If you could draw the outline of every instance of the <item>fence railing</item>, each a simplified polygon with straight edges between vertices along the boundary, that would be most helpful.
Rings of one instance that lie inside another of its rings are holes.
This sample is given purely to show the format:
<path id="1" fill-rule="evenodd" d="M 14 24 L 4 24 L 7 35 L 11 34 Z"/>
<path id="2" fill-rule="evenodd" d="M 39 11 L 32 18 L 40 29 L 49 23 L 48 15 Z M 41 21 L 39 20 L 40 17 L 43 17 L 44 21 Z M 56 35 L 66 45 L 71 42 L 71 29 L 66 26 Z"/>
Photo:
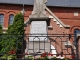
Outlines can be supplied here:
<path id="1" fill-rule="evenodd" d="M 24 58 L 29 55 L 29 56 L 33 55 L 32 56 L 42 55 L 45 51 L 47 54 L 48 55 L 50 53 L 54 55 L 54 56 L 69 57 L 70 59 L 70 56 L 74 56 L 74 59 L 76 60 L 77 59 L 78 60 L 79 56 L 78 50 L 79 46 L 77 44 L 75 39 L 74 41 L 74 34 L 47 34 L 49 35 L 41 34 L 26 34 L 22 35 L 12 34 L 0 34 L 0 58 L 3 59 L 1 58 L 6 59 L 9 57 L 14 58 L 20 58 L 24 57 Z"/>

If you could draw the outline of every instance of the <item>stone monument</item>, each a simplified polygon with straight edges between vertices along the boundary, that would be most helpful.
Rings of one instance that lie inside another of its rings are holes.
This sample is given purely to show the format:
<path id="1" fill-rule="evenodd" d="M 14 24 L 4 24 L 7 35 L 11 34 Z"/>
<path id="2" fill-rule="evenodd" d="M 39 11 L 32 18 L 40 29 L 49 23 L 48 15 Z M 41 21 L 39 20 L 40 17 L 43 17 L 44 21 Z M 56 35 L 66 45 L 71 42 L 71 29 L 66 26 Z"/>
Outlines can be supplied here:
<path id="1" fill-rule="evenodd" d="M 47 0 L 34 0 L 34 7 L 31 15 L 30 18 L 39 18 L 37 19 L 42 18 L 40 19 L 44 18 L 48 18 L 48 15 L 46 13 L 45 8 Z"/>
<path id="2" fill-rule="evenodd" d="M 46 52 L 50 52 L 50 43 L 48 42 L 47 31 L 48 33 L 47 28 L 47 24 L 48 18 L 49 20 L 47 13 L 46 15 L 45 7 L 47 0 L 34 0 L 34 7 L 32 13 L 29 18 L 31 22 L 30 31 L 30 36 L 31 36 L 33 37 L 29 37 L 29 41 L 26 45 L 26 49 L 25 53 L 27 51 L 31 53 L 38 52 L 43 52 L 41 53 Z"/>

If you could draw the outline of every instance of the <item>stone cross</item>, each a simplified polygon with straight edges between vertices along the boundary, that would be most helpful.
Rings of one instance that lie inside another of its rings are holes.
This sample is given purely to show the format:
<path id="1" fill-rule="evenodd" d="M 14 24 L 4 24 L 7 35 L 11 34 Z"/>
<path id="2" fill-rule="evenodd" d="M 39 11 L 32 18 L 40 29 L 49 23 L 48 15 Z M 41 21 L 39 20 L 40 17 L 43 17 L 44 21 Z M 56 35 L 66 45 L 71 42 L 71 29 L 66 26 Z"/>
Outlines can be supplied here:
<path id="1" fill-rule="evenodd" d="M 46 14 L 45 7 L 47 0 L 34 0 L 34 6 L 32 14 L 32 17 L 39 17 L 37 18 L 42 17 L 46 17 L 47 15 Z"/>

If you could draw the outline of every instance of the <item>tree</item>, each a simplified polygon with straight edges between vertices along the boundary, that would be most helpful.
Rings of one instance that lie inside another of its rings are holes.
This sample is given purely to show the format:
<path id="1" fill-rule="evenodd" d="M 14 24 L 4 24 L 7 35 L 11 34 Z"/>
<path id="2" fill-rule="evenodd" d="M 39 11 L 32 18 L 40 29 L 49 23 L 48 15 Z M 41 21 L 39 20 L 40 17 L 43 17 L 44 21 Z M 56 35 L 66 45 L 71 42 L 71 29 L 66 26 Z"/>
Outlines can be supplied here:
<path id="1" fill-rule="evenodd" d="M 18 14 L 14 17 L 13 25 L 11 25 L 8 27 L 8 31 L 6 31 L 10 34 L 24 34 L 24 18 L 22 14 L 20 13 Z"/>
<path id="2" fill-rule="evenodd" d="M 0 24 L 0 38 L 2 37 L 2 26 Z M 3 40 L 0 39 L 0 50 L 1 52 L 2 46 L 1 41 Z"/>
<path id="3" fill-rule="evenodd" d="M 2 26 L 0 24 L 0 34 L 2 34 Z"/>
<path id="4" fill-rule="evenodd" d="M 17 49 L 19 51 L 20 49 L 22 49 L 22 39 L 23 39 L 23 34 L 24 34 L 24 17 L 23 17 L 22 13 L 17 14 L 16 16 L 14 17 L 13 25 L 11 25 L 8 27 L 8 31 L 7 32 L 8 32 L 8 34 L 15 34 L 15 37 L 16 37 L 15 41 L 13 41 L 13 46 L 15 46 L 16 49 L 16 46 L 15 45 L 17 44 Z M 17 42 L 17 43 L 16 42 Z M 15 43 L 16 43 L 16 44 Z M 15 44 L 15 45 L 14 44 Z M 21 51 L 20 51 L 21 52 Z M 18 52 L 17 53 L 18 53 Z"/>
<path id="5" fill-rule="evenodd" d="M 1 38 L 0 46 L 1 44 L 0 54 L 2 52 L 6 54 L 7 54 L 11 51 L 22 49 L 22 42 L 24 31 L 24 18 L 22 14 L 20 13 L 16 15 L 15 14 L 14 20 L 12 25 L 9 25 L 7 32 L 7 34 L 4 34 L 2 40 Z M 16 53 L 20 53 L 21 51 L 20 52 L 16 52 Z"/>

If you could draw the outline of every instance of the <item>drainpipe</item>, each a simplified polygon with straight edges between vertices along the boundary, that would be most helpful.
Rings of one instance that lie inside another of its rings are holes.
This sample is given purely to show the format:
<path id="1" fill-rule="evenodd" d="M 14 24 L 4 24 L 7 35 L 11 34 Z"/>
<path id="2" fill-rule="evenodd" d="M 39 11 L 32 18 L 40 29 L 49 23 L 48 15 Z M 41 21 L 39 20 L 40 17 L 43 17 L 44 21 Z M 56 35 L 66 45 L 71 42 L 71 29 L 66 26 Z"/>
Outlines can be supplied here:
<path id="1" fill-rule="evenodd" d="M 23 4 L 22 14 L 24 17 L 24 4 Z"/>

